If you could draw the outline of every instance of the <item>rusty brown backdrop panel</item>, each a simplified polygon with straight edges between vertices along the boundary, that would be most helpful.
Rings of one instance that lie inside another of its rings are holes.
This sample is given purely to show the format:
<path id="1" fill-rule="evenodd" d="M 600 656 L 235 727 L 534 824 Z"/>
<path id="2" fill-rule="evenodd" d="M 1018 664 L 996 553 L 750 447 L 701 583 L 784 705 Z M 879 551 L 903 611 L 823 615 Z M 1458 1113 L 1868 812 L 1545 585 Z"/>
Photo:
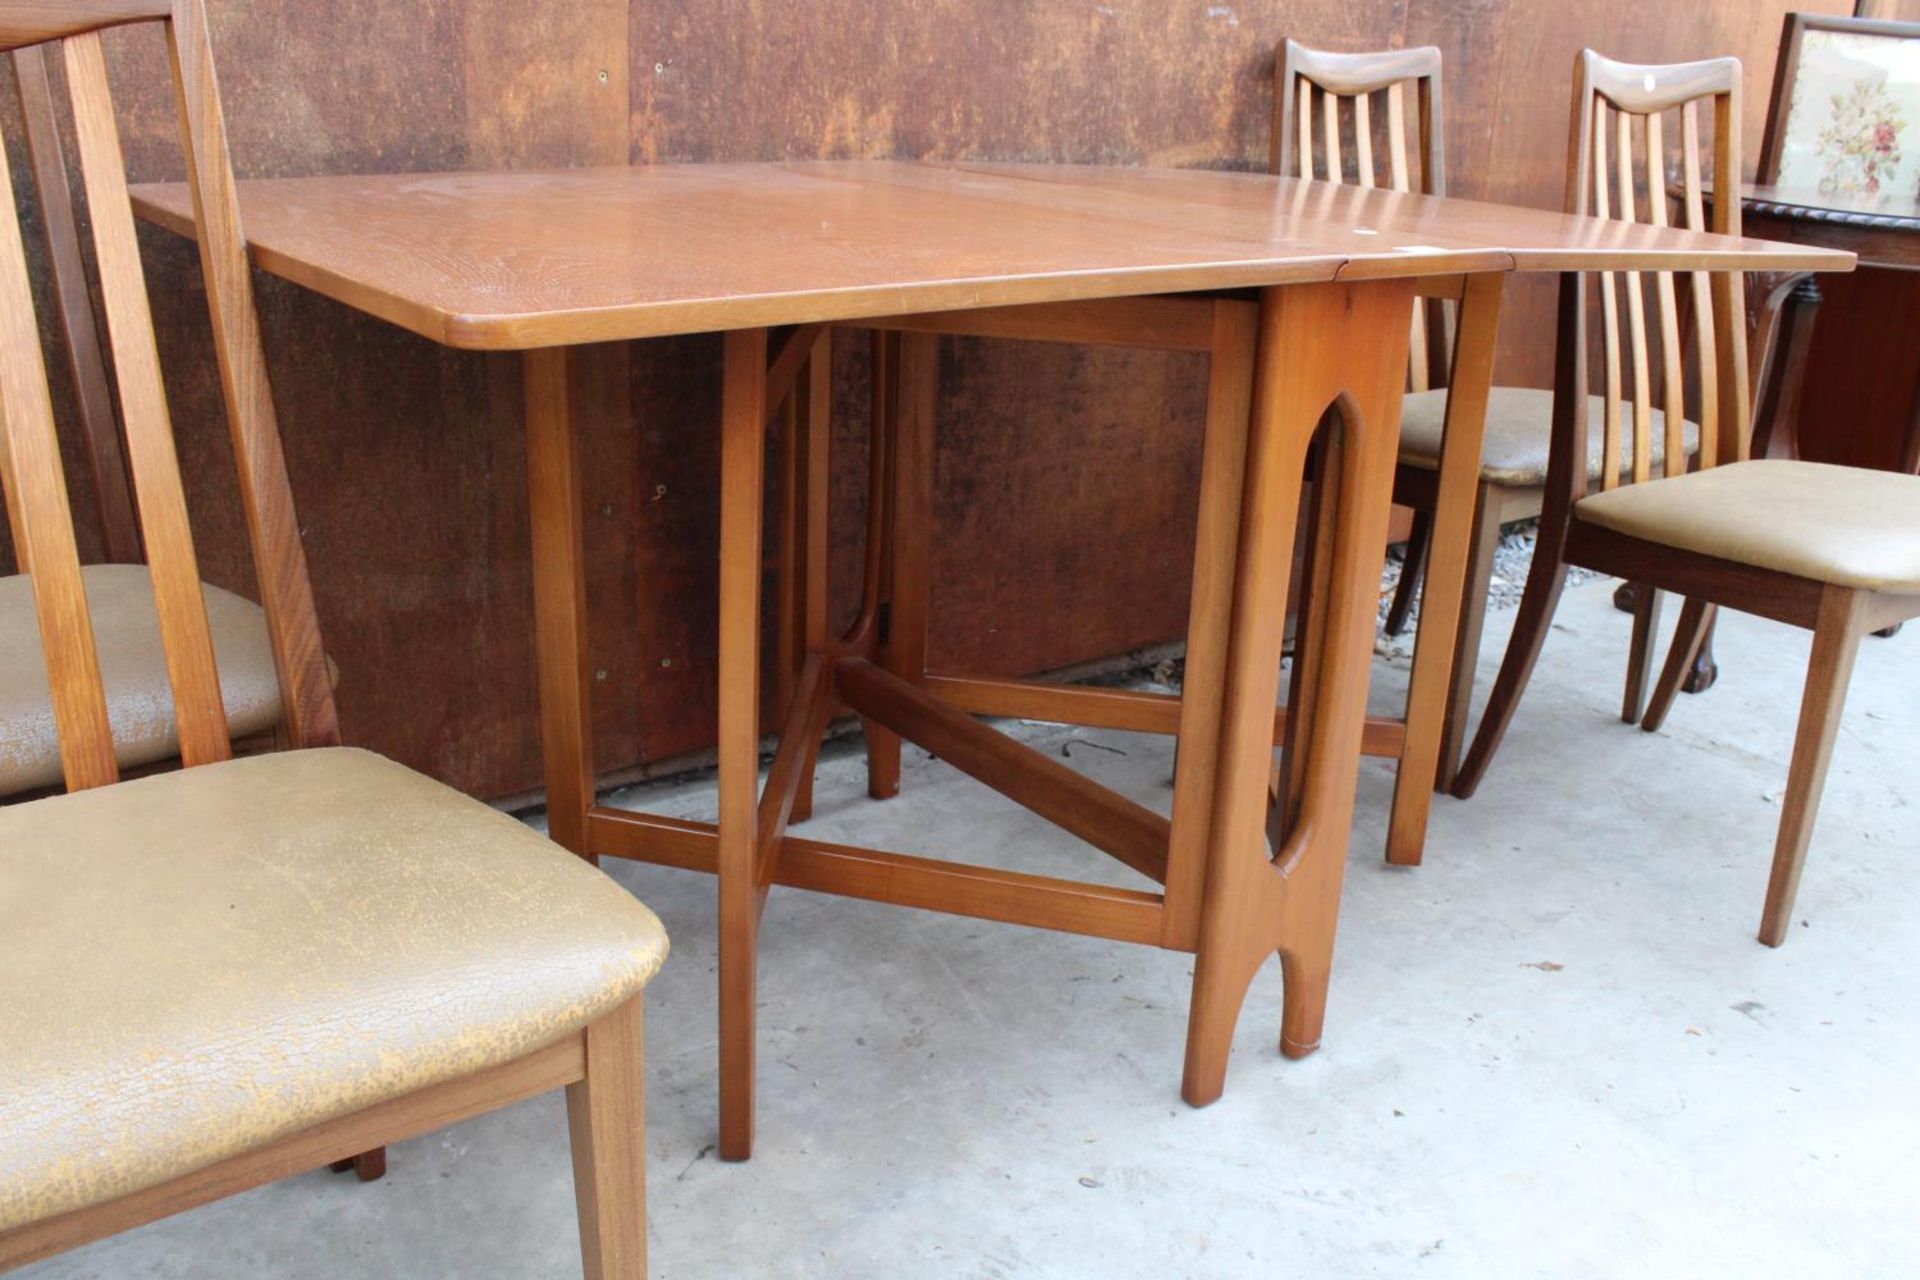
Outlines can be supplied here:
<path id="1" fill-rule="evenodd" d="M 1846 0 L 1613 0 L 1601 6 L 1530 0 L 1309 0 L 1212 3 L 895 0 L 210 0 L 236 164 L 243 176 L 839 156 L 944 157 L 1242 168 L 1264 163 L 1271 49 L 1285 35 L 1335 49 L 1437 43 L 1447 57 L 1449 173 L 1456 194 L 1550 207 L 1559 204 L 1571 60 L 1584 44 L 1624 58 L 1664 62 L 1733 52 L 1748 63 L 1748 149 L 1757 145 L 1781 13 L 1790 7 L 1840 12 Z M 518 794 L 539 786 L 518 368 L 513 359 L 455 354 L 277 282 L 262 283 L 263 320 L 325 631 L 343 673 L 340 700 L 347 736 L 480 795 Z M 1016 671 L 1056 668 L 1177 638 L 1183 627 L 1201 409 L 1201 368 L 1192 358 L 965 341 L 945 345 L 936 604 L 939 664 Z M 705 748 L 712 738 L 718 344 L 694 337 L 591 351 L 575 391 L 584 427 L 600 766 L 617 770 Z M 184 245 L 143 232 L 158 321 L 209 576 L 245 591 L 248 576 L 197 273 Z M 158 35 L 130 30 L 107 36 L 132 169 L 140 180 L 180 176 Z M 852 581 L 862 458 L 864 352 L 848 341 L 839 360 L 838 580 Z M 1522 284 L 1510 306 L 1501 377 L 1544 386 L 1550 362 L 1545 289 Z M 11 85 L 0 91 L 0 128 L 19 146 Z"/>

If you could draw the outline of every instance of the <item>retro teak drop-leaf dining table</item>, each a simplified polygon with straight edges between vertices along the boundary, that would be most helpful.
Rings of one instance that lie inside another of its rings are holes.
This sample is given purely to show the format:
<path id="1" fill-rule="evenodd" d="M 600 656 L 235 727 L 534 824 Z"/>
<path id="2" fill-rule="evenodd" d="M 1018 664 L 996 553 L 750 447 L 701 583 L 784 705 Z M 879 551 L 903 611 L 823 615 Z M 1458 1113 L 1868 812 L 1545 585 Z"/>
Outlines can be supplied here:
<path id="1" fill-rule="evenodd" d="M 753 1145 L 755 952 L 763 902 L 773 883 L 1195 952 L 1183 1095 L 1197 1105 L 1220 1096 L 1230 1038 L 1252 973 L 1277 950 L 1287 979 L 1281 1049 L 1297 1056 L 1318 1045 L 1359 759 L 1363 748 L 1401 758 L 1396 827 L 1416 843 L 1425 827 L 1462 579 L 1501 284 L 1509 271 L 1845 269 L 1848 255 L 1619 222 L 1256 175 L 969 163 L 815 162 L 265 180 L 239 184 L 244 229 L 258 267 L 454 348 L 523 352 L 540 695 L 551 834 L 572 850 L 717 871 L 720 883 L 721 1154 L 744 1159 Z M 1185 684 L 1180 698 L 926 671 L 930 495 L 938 336 L 944 332 L 1193 350 L 1211 355 Z M 579 452 L 567 396 L 575 346 L 715 330 L 724 335 L 719 663 L 719 821 L 715 826 L 614 809 L 594 803 Z M 808 809 L 818 736 L 841 709 L 867 722 L 871 791 L 892 792 L 902 737 L 1013 798 L 1139 872 L 1142 888 L 1119 888 L 812 841 L 787 830 Z M 1405 722 L 1366 719 L 1365 700 L 1413 299 L 1438 292 L 1462 302 L 1425 625 Z M 825 623 L 825 361 L 836 324 L 881 331 L 883 469 L 876 466 L 868 573 L 860 623 L 836 636 Z M 779 750 L 759 787 L 764 431 L 784 404 L 798 421 L 793 550 Z M 1169 819 L 982 725 L 984 713 L 1177 734 L 1179 764 Z M 1309 447 L 1325 419 L 1306 611 L 1291 716 L 1275 715 L 1288 580 Z M 183 185 L 138 189 L 142 215 L 184 232 L 194 214 Z M 1289 748 L 1274 785 L 1276 739 Z"/>

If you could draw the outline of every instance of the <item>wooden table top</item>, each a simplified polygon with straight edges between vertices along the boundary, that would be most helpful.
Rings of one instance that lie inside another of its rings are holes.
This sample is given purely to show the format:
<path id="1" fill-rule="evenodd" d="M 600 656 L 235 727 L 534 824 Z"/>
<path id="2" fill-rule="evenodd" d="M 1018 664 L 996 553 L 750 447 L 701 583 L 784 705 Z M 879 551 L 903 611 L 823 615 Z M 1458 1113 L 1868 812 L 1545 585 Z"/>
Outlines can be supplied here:
<path id="1" fill-rule="evenodd" d="M 320 177 L 241 182 L 242 222 L 259 267 L 451 347 L 517 349 L 727 329 L 1065 300 L 1350 279 L 1496 271 L 1656 267 L 1844 271 L 1848 255 L 1531 210 L 1249 174 L 1050 165 L 849 161 L 726 165 L 665 165 L 535 172 Z M 182 183 L 135 187 L 138 213 L 181 234 L 192 234 L 191 199 Z"/>

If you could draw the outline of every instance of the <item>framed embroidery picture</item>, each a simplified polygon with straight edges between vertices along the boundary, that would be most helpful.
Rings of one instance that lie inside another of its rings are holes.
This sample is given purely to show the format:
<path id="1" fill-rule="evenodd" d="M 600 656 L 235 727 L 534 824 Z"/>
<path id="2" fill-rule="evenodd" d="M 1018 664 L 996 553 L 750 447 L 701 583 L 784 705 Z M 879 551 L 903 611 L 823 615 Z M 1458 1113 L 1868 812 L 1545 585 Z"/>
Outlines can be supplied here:
<path id="1" fill-rule="evenodd" d="M 1883 198 L 1912 199 L 1920 195 L 1920 23 L 1792 13 L 1786 19 L 1760 159 L 1758 181 L 1849 202 L 1870 202 Z"/>

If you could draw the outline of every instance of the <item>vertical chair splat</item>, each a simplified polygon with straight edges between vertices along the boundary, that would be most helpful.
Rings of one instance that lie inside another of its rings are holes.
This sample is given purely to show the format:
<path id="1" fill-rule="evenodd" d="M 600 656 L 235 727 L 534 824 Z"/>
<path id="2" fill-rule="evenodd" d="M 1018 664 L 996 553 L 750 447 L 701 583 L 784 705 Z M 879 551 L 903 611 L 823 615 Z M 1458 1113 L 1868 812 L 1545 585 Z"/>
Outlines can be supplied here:
<path id="1" fill-rule="evenodd" d="M 0 431 L 0 487 L 4 487 L 22 573 L 30 573 L 65 776 L 70 791 L 114 783 L 118 774 L 94 636 L 81 576 L 68 495 L 54 425 L 17 212 L 9 205 L 9 219 L 0 230 Z M 0 186 L 11 192 L 10 164 L 0 146 Z"/>
<path id="2" fill-rule="evenodd" d="M 12 55 L 28 155 L 45 230 L 55 300 L 89 463 L 98 517 L 108 558 L 114 563 L 137 563 L 144 559 L 121 436 L 113 404 L 67 176 L 67 168 L 43 46 L 16 49 Z"/>
<path id="3" fill-rule="evenodd" d="M 164 389 L 100 38 L 91 31 L 65 41 L 66 66 L 115 373 L 126 427 L 127 444 L 177 724 L 181 759 L 188 766 L 227 759 L 231 754 L 227 723 Z"/>

